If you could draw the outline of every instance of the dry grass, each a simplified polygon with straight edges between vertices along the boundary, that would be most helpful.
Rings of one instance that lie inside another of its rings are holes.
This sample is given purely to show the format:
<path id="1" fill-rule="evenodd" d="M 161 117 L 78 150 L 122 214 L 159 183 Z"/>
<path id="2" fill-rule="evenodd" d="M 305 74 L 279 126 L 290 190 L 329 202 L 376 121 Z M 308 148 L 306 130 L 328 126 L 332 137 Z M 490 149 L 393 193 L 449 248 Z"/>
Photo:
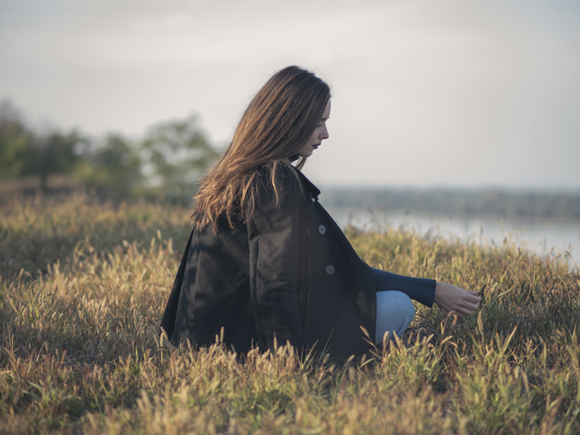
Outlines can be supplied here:
<path id="1" fill-rule="evenodd" d="M 347 235 L 367 263 L 399 273 L 433 277 L 473 289 L 484 288 L 485 300 L 477 316 L 458 320 L 438 310 L 418 307 L 418 316 L 405 339 L 361 358 L 339 363 L 313 356 L 301 361 L 289 348 L 280 348 L 276 354 L 251 352 L 244 359 L 217 345 L 207 349 L 173 348 L 155 334 L 188 232 L 188 210 L 142 204 L 99 204 L 81 195 L 48 203 L 16 200 L 3 207 L 0 219 L 0 433 L 140 433 L 144 434 L 201 433 L 325 434 L 342 433 L 462 433 L 556 434 L 580 432 L 580 342 L 577 329 L 580 318 L 580 276 L 561 259 L 536 257 L 508 242 L 500 247 L 417 237 L 414 233 L 392 229 L 385 234 L 348 230 Z"/>

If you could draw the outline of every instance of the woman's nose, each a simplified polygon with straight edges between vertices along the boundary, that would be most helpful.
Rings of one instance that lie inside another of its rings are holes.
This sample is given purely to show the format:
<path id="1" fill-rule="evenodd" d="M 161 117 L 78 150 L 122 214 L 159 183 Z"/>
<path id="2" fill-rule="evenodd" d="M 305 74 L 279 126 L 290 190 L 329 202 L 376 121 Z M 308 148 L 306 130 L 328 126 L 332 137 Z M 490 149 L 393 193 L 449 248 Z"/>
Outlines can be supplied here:
<path id="1" fill-rule="evenodd" d="M 328 139 L 329 137 L 328 129 L 325 125 L 319 137 L 321 140 Z"/>

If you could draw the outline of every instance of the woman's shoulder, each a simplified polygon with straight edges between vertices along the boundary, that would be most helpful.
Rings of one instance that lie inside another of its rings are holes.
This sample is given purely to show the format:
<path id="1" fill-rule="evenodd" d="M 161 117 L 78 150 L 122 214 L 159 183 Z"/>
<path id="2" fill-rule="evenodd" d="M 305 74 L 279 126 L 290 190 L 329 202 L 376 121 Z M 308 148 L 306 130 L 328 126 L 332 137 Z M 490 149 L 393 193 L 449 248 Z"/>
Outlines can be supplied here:
<path id="1" fill-rule="evenodd" d="M 294 167 L 288 161 L 277 160 L 266 163 L 259 168 L 256 181 L 258 189 L 257 191 L 260 203 L 272 201 L 278 202 L 287 197 L 303 197 L 303 186 L 299 174 L 299 170 Z"/>
<path id="2" fill-rule="evenodd" d="M 299 170 L 292 166 L 290 162 L 285 160 L 274 160 L 264 163 L 258 170 L 258 177 L 260 184 L 268 189 L 272 188 L 276 189 L 281 188 L 299 188 L 301 182 L 299 174 Z"/>

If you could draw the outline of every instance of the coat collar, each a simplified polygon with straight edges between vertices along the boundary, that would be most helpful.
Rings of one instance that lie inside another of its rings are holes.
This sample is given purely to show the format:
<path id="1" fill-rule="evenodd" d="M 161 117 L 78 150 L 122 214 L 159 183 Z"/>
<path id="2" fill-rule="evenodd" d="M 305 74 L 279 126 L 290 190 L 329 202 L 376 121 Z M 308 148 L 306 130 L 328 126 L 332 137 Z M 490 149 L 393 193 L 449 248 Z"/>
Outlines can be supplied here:
<path id="1" fill-rule="evenodd" d="M 321 192 L 301 171 L 295 168 L 298 173 L 300 178 L 306 187 L 310 194 L 311 198 L 317 200 L 319 195 Z"/>

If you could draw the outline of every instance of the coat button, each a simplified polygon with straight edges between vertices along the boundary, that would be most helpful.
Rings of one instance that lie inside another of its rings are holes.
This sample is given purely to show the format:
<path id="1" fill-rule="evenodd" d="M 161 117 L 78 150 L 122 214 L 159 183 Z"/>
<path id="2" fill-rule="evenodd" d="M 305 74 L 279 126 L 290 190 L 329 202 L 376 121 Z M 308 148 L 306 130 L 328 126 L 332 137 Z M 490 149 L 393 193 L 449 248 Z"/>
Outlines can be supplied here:
<path id="1" fill-rule="evenodd" d="M 327 275 L 333 275 L 335 273 L 335 269 L 333 265 L 327 265 L 325 269 Z"/>
<path id="2" fill-rule="evenodd" d="M 325 226 L 321 224 L 318 228 L 319 233 L 322 235 L 326 234 L 326 228 Z"/>

